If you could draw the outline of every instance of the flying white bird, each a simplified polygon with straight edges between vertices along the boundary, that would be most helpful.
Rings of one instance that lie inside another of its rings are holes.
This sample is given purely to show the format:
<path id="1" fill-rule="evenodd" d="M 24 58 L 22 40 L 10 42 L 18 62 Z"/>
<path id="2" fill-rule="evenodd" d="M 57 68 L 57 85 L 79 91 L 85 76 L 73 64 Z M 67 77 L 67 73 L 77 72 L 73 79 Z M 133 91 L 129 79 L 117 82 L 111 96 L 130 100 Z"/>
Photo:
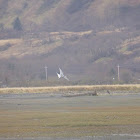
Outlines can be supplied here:
<path id="1" fill-rule="evenodd" d="M 69 78 L 68 80 L 67 76 L 64 75 L 63 71 L 59 68 L 60 73 L 57 73 L 57 75 L 59 79 L 62 78 L 63 78 L 69 81 Z"/>

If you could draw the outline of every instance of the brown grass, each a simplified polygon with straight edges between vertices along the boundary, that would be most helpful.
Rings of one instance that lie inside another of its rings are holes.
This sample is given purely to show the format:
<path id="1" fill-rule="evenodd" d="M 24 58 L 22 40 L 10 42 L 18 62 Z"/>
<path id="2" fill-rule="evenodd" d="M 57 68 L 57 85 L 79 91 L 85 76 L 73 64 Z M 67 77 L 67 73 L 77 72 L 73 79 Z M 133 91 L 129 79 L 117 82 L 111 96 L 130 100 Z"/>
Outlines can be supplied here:
<path id="1" fill-rule="evenodd" d="M 17 93 L 15 94 L 20 93 L 18 94 L 23 93 L 54 93 L 59 92 L 63 93 L 68 92 L 80 92 L 93 91 L 97 90 L 95 91 L 102 91 L 106 90 L 115 91 L 127 91 L 136 92 L 140 92 L 140 85 L 138 84 L 136 85 L 89 85 L 73 86 L 63 86 L 47 87 L 32 87 L 24 88 L 26 87 L 12 88 L 0 88 L 0 94 L 11 93 Z"/>
<path id="2" fill-rule="evenodd" d="M 0 46 L 5 45 L 9 43 L 10 44 L 14 44 L 21 43 L 23 41 L 20 39 L 8 39 L 4 40 L 0 40 Z"/>

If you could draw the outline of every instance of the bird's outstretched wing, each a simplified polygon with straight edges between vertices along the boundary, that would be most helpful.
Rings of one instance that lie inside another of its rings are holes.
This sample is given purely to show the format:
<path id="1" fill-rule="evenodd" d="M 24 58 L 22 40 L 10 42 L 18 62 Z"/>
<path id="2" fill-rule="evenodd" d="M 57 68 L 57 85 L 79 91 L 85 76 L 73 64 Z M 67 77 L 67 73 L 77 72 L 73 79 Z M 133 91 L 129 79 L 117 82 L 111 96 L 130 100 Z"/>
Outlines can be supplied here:
<path id="1" fill-rule="evenodd" d="M 65 79 L 69 81 L 70 80 L 66 77 L 68 76 L 64 76 Z"/>
<path id="2" fill-rule="evenodd" d="M 61 78 L 62 77 L 64 77 L 63 71 L 59 68 Z"/>

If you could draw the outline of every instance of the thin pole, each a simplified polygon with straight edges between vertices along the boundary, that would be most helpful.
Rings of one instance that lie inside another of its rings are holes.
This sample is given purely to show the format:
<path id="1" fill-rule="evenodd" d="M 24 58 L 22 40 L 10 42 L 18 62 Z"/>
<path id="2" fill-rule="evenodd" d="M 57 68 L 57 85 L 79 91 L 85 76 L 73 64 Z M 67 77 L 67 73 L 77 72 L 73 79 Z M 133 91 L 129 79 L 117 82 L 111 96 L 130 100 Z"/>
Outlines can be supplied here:
<path id="1" fill-rule="evenodd" d="M 118 67 L 118 81 L 120 81 L 120 68 L 119 63 L 117 67 Z"/>
<path id="2" fill-rule="evenodd" d="M 47 68 L 45 65 L 46 78 L 46 82 L 48 80 L 48 76 L 47 71 L 48 73 Z"/>

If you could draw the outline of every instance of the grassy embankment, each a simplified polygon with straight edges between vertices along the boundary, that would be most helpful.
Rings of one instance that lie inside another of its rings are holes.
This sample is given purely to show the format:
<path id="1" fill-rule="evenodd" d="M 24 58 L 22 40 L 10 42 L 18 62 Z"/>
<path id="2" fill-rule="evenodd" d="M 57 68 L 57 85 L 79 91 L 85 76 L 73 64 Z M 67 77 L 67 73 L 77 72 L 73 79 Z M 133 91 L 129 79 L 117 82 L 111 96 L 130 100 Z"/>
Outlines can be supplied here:
<path id="1" fill-rule="evenodd" d="M 13 93 L 17 94 L 20 93 L 18 94 L 25 93 L 56 93 L 61 92 L 59 93 L 74 92 L 84 92 L 105 91 L 107 90 L 112 91 L 120 91 L 124 92 L 122 91 L 138 92 L 140 91 L 140 85 L 138 84 L 136 85 L 87 85 L 67 86 L 63 86 L 47 87 L 29 87 L 25 88 L 27 87 L 10 88 L 0 88 L 0 94 Z"/>

